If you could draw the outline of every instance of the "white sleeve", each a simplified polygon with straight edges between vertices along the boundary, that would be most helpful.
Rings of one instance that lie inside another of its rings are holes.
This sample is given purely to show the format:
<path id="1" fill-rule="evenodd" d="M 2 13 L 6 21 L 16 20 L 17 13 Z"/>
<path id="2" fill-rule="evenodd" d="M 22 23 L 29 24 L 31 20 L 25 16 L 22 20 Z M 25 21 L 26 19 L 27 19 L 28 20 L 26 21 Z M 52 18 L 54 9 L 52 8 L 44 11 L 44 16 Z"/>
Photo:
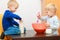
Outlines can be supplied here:
<path id="1" fill-rule="evenodd" d="M 47 20 L 48 17 L 47 16 L 43 16 L 42 15 L 41 20 Z"/>
<path id="2" fill-rule="evenodd" d="M 60 28 L 59 27 L 59 22 L 58 18 L 54 18 L 53 20 L 53 24 L 50 24 L 50 27 L 56 29 Z"/>

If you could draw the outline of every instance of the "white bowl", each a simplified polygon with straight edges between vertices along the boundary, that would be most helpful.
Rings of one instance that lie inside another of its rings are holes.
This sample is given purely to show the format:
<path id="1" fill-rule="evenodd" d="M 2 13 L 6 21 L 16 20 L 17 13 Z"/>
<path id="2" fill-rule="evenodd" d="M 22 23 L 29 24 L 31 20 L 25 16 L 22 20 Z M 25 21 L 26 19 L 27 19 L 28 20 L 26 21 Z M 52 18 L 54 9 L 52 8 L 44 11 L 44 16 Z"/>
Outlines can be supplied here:
<path id="1" fill-rule="evenodd" d="M 52 29 L 46 29 L 45 33 L 47 34 L 51 34 L 52 33 Z"/>

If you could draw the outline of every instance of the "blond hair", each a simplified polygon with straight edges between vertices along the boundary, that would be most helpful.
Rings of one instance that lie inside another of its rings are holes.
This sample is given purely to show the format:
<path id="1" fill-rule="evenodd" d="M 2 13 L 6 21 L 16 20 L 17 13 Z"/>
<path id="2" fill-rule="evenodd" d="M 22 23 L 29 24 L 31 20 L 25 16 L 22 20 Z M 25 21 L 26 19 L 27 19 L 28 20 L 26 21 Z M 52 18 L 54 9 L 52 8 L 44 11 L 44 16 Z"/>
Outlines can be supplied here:
<path id="1" fill-rule="evenodd" d="M 54 9 L 56 12 L 57 7 L 54 5 L 56 4 L 50 3 L 48 5 L 47 3 L 46 9 Z"/>
<path id="2" fill-rule="evenodd" d="M 15 4 L 18 8 L 19 5 L 17 1 L 15 0 L 9 0 L 8 4 L 7 2 L 8 8 L 10 5 L 14 5 Z"/>

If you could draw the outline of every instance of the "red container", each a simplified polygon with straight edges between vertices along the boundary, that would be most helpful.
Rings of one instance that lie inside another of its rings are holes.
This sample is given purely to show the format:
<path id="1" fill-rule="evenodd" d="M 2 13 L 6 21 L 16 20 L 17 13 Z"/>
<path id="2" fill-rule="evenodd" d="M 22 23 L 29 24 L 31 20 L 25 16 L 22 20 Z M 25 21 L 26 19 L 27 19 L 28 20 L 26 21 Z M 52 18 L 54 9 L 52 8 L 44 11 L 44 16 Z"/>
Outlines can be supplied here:
<path id="1" fill-rule="evenodd" d="M 38 33 L 44 33 L 46 29 L 46 25 L 43 23 L 33 23 L 32 26 L 34 30 Z"/>

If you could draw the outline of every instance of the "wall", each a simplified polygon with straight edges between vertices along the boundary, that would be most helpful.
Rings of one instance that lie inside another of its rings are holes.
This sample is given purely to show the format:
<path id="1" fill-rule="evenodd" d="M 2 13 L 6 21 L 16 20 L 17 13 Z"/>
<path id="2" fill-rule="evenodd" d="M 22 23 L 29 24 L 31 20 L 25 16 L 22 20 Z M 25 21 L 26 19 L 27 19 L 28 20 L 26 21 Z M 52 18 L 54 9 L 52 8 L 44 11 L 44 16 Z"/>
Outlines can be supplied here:
<path id="1" fill-rule="evenodd" d="M 39 10 L 41 13 L 41 1 L 39 0 L 17 0 L 19 4 L 19 7 L 15 13 L 23 18 L 24 23 L 24 27 L 25 26 L 27 30 L 32 30 L 33 29 L 31 24 L 34 22 L 35 22 L 36 18 L 36 14 Z M 7 4 L 8 0 L 7 1 L 5 0 L 0 0 L 0 13 L 2 13 L 2 15 L 7 8 Z"/>

